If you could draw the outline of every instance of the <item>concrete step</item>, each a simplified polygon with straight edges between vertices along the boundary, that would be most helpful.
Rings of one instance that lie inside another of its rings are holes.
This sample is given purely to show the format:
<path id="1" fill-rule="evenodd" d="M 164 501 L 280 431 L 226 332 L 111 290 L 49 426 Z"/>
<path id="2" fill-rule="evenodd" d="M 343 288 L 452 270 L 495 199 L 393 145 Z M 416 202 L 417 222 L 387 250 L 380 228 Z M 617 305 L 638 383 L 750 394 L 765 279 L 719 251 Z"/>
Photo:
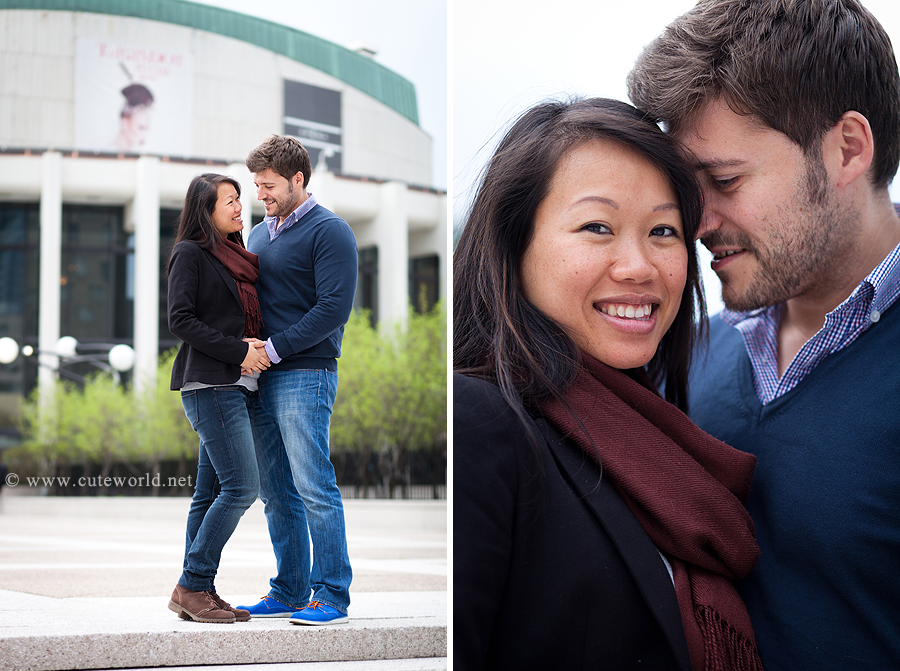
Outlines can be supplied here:
<path id="1" fill-rule="evenodd" d="M 354 595 L 348 624 L 314 627 L 291 624 L 287 618 L 254 619 L 247 623 L 209 624 L 184 621 L 167 609 L 167 599 L 152 597 L 57 598 L 0 590 L 0 671 L 46 671 L 235 664 L 249 664 L 438 658 L 446 656 L 447 592 L 420 592 L 362 593 Z M 256 602 L 258 595 L 228 596 L 233 605 Z"/>
<path id="2" fill-rule="evenodd" d="M 152 667 L 141 671 L 297 671 L 302 668 L 302 671 L 446 671 L 448 667 L 448 657 L 440 658 L 424 658 L 393 660 L 377 660 L 334 662 L 316 662 L 269 664 L 259 664 L 215 666 L 168 667 Z M 100 671 L 112 671 L 110 670 L 96 670 Z"/>

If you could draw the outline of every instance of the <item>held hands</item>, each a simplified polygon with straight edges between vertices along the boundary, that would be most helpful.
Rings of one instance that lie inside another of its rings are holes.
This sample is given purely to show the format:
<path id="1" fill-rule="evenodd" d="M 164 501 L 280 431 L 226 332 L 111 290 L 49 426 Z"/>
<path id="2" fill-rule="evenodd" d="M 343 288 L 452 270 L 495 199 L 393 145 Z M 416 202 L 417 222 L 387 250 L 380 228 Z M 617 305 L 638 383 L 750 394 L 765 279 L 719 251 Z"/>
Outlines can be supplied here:
<path id="1" fill-rule="evenodd" d="M 266 369 L 271 365 L 269 358 L 264 349 L 265 341 L 254 338 L 244 338 L 244 341 L 248 343 L 248 351 L 241 365 L 241 371 L 242 375 L 247 375 L 261 372 Z"/>

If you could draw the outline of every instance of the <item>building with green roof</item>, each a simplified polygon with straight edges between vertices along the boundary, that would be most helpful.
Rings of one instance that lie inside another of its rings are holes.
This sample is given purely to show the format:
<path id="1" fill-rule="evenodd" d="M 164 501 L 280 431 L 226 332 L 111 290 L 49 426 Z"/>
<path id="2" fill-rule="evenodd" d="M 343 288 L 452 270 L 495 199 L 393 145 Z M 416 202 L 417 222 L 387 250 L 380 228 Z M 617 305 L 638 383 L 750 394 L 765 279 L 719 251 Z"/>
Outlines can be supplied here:
<path id="1" fill-rule="evenodd" d="M 123 343 L 135 348 L 135 383 L 154 372 L 158 353 L 178 344 L 166 327 L 164 267 L 184 193 L 193 175 L 208 171 L 232 174 L 242 185 L 246 227 L 265 216 L 244 160 L 248 152 L 272 133 L 296 136 L 307 148 L 314 164 L 309 189 L 318 201 L 347 220 L 356 234 L 360 255 L 358 307 L 370 308 L 380 321 L 403 320 L 411 298 L 425 293 L 431 302 L 444 297 L 448 250 L 446 193 L 432 188 L 432 139 L 419 127 L 416 92 L 411 82 L 365 55 L 299 30 L 219 8 L 178 0 L 0 0 L 0 245 L 0 334 L 41 350 L 52 350 L 60 336 L 71 336 L 84 343 Z M 10 424 L 14 401 L 36 384 L 39 367 L 22 358 L 0 367 L 0 432 Z"/>

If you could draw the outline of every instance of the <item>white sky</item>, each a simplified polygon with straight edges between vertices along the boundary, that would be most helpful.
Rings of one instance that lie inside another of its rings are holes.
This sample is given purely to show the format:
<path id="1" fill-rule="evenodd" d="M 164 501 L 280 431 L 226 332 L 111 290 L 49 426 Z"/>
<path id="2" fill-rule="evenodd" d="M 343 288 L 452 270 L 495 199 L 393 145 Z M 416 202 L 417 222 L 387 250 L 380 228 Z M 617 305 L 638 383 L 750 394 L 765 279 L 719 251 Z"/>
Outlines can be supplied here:
<path id="1" fill-rule="evenodd" d="M 448 188 L 447 116 L 447 0 L 334 0 L 330 2 L 303 0 L 193 0 L 197 2 L 287 25 L 351 49 L 364 45 L 377 51 L 375 60 L 412 82 L 416 87 L 419 113 L 419 126 L 433 138 L 433 173 L 431 186 L 441 189 Z"/>
<path id="2" fill-rule="evenodd" d="M 628 101 L 624 80 L 639 52 L 675 18 L 694 6 L 694 0 L 599 0 L 588 4 L 581 0 L 490 2 L 482 0 L 451 0 L 451 54 L 452 160 L 454 219 L 461 220 L 480 171 L 510 120 L 543 98 L 571 95 L 610 97 Z M 896 0 L 863 0 L 863 4 L 876 16 L 891 36 L 896 50 L 900 51 L 900 2 Z M 710 315 L 721 309 L 718 281 L 708 266 L 708 253 L 702 248 L 701 259 Z M 900 183 L 892 185 L 893 200 L 900 201 Z"/>

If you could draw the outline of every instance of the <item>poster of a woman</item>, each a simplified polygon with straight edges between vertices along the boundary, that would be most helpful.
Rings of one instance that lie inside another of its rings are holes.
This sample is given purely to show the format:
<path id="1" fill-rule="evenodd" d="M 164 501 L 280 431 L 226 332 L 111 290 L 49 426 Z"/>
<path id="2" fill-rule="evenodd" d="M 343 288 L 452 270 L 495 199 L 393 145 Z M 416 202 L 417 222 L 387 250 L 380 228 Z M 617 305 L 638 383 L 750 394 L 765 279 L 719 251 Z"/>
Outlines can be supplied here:
<path id="1" fill-rule="evenodd" d="M 192 152 L 193 130 L 190 123 L 193 94 L 193 61 L 191 53 L 83 38 L 78 40 L 76 53 L 75 138 L 76 147 L 83 150 L 187 156 Z"/>

